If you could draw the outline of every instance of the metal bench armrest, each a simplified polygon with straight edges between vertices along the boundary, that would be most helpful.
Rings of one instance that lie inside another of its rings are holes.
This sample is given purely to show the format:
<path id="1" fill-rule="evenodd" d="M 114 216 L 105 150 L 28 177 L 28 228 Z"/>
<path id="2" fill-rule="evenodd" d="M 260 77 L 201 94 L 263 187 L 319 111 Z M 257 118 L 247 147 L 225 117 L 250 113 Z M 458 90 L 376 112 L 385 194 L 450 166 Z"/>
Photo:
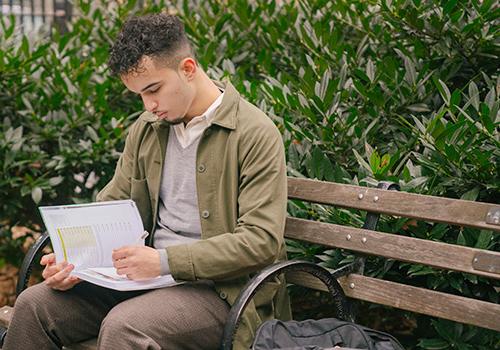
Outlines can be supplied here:
<path id="1" fill-rule="evenodd" d="M 40 255 L 42 251 L 47 245 L 50 241 L 48 232 L 44 232 L 40 238 L 31 246 L 23 260 L 19 273 L 16 289 L 16 295 L 18 296 L 21 292 L 27 288 L 28 283 L 33 267 L 36 258 Z"/>
<path id="2" fill-rule="evenodd" d="M 352 320 L 349 305 L 342 288 L 335 278 L 339 276 L 339 273 L 333 275 L 323 267 L 307 261 L 293 260 L 274 264 L 264 269 L 256 275 L 247 283 L 231 308 L 224 329 L 222 345 L 222 350 L 231 350 L 233 341 L 242 313 L 252 298 L 263 284 L 281 274 L 285 274 L 291 272 L 303 272 L 308 273 L 316 277 L 322 281 L 328 289 L 334 301 L 337 312 L 337 317 L 344 320 Z M 351 269 L 344 269 L 341 274 L 346 274 L 350 273 Z"/>

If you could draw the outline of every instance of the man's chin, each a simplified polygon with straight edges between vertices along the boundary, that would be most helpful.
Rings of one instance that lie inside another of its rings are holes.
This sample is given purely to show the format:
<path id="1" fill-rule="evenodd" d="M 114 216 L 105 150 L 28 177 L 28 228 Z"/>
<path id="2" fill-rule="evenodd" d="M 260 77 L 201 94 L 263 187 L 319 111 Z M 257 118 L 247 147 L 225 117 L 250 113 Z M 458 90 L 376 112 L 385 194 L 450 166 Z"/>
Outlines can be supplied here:
<path id="1" fill-rule="evenodd" d="M 179 118 L 172 120 L 166 119 L 164 120 L 168 123 L 174 125 L 182 123 L 184 118 Z"/>
<path id="2" fill-rule="evenodd" d="M 163 120 L 168 123 L 173 125 L 182 123 L 184 119 L 184 117 L 178 117 L 170 118 L 168 115 L 164 117 L 157 117 L 161 120 Z"/>

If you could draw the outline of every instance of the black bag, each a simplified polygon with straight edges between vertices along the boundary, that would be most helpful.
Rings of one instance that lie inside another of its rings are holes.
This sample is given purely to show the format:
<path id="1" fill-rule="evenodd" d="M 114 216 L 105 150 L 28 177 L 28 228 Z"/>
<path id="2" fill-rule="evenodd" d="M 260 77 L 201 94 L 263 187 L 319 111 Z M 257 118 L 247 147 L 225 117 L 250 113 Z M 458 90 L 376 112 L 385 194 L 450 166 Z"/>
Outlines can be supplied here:
<path id="1" fill-rule="evenodd" d="M 289 321 L 285 322 L 277 320 L 272 320 L 264 322 L 257 330 L 255 338 L 251 350 L 270 350 L 274 349 L 305 350 L 319 350 L 336 346 L 356 349 L 379 350 L 405 350 L 402 346 L 395 338 L 388 334 L 381 332 L 353 323 L 339 320 L 335 318 L 320 319 L 322 320 Z"/>

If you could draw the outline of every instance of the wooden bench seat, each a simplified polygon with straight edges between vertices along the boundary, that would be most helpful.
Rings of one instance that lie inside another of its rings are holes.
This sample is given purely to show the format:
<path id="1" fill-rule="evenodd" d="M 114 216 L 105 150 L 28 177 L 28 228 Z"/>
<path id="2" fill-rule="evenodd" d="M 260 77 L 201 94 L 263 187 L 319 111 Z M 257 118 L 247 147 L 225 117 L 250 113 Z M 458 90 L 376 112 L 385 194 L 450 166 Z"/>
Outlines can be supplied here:
<path id="1" fill-rule="evenodd" d="M 288 197 L 291 199 L 343 208 L 367 211 L 373 222 L 363 228 L 352 227 L 289 217 L 286 223 L 285 238 L 351 251 L 363 261 L 365 256 L 376 256 L 399 261 L 424 265 L 443 270 L 461 272 L 492 279 L 500 279 L 500 252 L 492 251 L 400 235 L 374 231 L 380 214 L 431 222 L 443 223 L 454 226 L 475 228 L 500 233 L 500 205 L 408 193 L 378 188 L 372 188 L 304 179 L 288 178 Z M 494 303 L 376 278 L 364 276 L 361 269 L 338 278 L 340 283 L 348 297 L 485 328 L 500 331 L 500 305 Z M 287 275 L 288 281 L 315 289 L 325 290 L 324 285 L 309 275 L 297 273 L 293 275 Z M 3 307 L 0 311 L 0 325 L 8 326 L 11 308 Z M 95 340 L 73 346 L 67 349 L 95 349 Z M 22 285 L 18 292 L 26 286 Z"/>

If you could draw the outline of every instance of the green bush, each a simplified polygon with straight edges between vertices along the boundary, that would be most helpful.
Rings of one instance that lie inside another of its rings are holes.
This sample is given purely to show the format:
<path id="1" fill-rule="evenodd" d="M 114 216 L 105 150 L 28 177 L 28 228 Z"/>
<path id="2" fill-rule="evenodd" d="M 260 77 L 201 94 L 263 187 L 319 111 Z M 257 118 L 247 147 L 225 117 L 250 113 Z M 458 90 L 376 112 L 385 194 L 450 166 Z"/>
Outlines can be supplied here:
<path id="1" fill-rule="evenodd" d="M 41 223 L 36 207 L 41 204 L 93 201 L 96 193 L 112 176 L 115 162 L 122 148 L 127 126 L 135 119 L 142 107 L 139 100 L 127 92 L 119 80 L 110 77 L 105 64 L 109 45 L 125 18 L 132 13 L 165 10 L 178 13 L 183 19 L 188 33 L 195 44 L 200 62 L 214 79 L 229 77 L 244 96 L 267 112 L 282 131 L 290 175 L 344 183 L 371 185 L 380 180 L 396 181 L 406 191 L 497 203 L 500 197 L 499 164 L 500 81 L 498 65 L 498 18 L 500 10 L 492 0 L 445 1 L 441 2 L 407 1 L 316 0 L 312 1 L 233 0 L 175 1 L 137 9 L 135 0 L 120 7 L 94 4 L 86 0 L 75 5 L 81 13 L 70 25 L 68 33 L 36 38 L 19 36 L 13 26 L 3 21 L 0 36 L 0 119 L 4 122 L 0 132 L 0 225 L 1 261 L 19 265 L 20 254 L 6 253 L 17 251 L 20 244 L 10 237 L 10 226 L 19 223 L 30 227 Z M 498 295 L 491 281 L 478 277 L 370 258 L 366 273 L 422 286 L 498 302 Z M 408 341 L 408 348 L 439 349 L 490 349 L 500 345 L 494 332 L 421 316 L 407 315 L 418 320 L 414 338 Z M 384 231 L 498 251 L 500 238 L 491 232 L 383 217 L 379 228 Z M 360 226 L 364 217 L 361 213 L 292 201 L 288 208 L 292 215 Z M 352 255 L 289 241 L 289 252 L 333 268 L 352 260 Z M 376 306 L 367 311 L 374 316 L 381 308 Z"/>

